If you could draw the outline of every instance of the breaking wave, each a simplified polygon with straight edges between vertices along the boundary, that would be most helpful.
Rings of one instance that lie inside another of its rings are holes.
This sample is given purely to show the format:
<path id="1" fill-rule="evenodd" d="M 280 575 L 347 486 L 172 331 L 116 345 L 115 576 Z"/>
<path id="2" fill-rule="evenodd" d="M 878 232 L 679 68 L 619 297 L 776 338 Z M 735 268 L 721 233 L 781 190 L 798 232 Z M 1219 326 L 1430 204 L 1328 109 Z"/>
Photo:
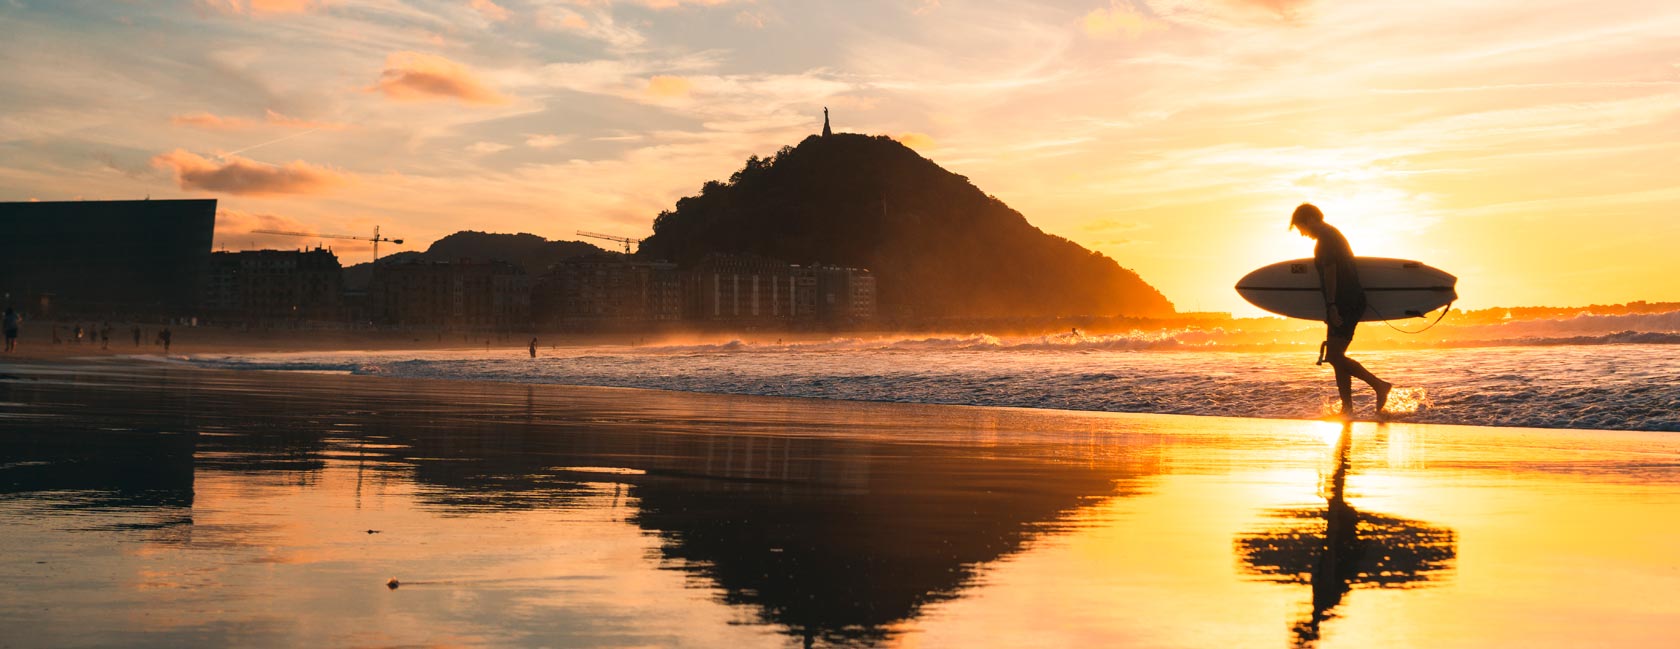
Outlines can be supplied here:
<path id="1" fill-rule="evenodd" d="M 658 348 L 588 347 L 548 351 L 531 360 L 524 349 L 420 352 L 345 352 L 192 357 L 193 363 L 220 368 L 330 372 L 417 378 L 582 385 L 829 399 L 1295 419 L 1324 417 L 1338 408 L 1329 366 L 1314 365 L 1317 345 L 1280 352 L 1233 353 L 1225 350 L 1139 351 L 1110 342 L 1046 343 L 996 341 L 976 337 L 895 341 L 831 341 L 780 347 L 741 342 Z M 1680 345 L 1648 343 L 1645 336 L 1615 334 L 1586 345 L 1569 343 L 1357 352 L 1353 354 L 1381 377 L 1399 384 L 1392 409 L 1405 421 L 1478 425 L 1668 431 L 1680 431 Z M 1358 385 L 1355 414 L 1368 417 L 1373 406 L 1370 390 Z"/>

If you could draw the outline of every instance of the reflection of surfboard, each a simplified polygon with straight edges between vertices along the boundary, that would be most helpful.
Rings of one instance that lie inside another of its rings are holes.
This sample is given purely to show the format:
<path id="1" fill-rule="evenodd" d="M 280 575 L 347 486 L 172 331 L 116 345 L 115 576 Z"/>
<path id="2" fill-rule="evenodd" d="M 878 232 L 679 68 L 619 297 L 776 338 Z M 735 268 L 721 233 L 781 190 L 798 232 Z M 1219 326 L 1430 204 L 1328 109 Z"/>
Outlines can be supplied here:
<path id="1" fill-rule="evenodd" d="M 1357 257 L 1355 261 L 1360 280 L 1365 289 L 1368 307 L 1360 321 L 1396 320 L 1423 316 L 1456 300 L 1456 276 L 1415 261 L 1383 258 Z M 1235 288 L 1248 302 L 1273 313 L 1294 318 L 1323 321 L 1326 315 L 1318 271 L 1311 258 L 1276 263 L 1253 271 L 1239 281 Z"/>

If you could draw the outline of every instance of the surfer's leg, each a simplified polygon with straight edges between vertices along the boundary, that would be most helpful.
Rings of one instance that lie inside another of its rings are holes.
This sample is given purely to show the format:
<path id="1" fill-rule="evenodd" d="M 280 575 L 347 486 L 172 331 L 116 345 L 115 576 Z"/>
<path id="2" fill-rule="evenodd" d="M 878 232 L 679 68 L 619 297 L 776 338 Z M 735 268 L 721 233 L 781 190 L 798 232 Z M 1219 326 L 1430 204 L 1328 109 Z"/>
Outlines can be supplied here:
<path id="1" fill-rule="evenodd" d="M 1379 378 L 1357 361 L 1346 356 L 1346 350 L 1351 341 L 1331 339 L 1329 344 L 1327 357 L 1336 369 L 1337 373 L 1338 387 L 1342 392 L 1344 407 L 1351 401 L 1351 378 L 1358 378 L 1373 388 L 1377 398 L 1376 411 L 1381 414 L 1393 385 Z"/>
<path id="2" fill-rule="evenodd" d="M 1352 401 L 1351 379 L 1354 375 L 1352 368 L 1357 367 L 1364 369 L 1345 355 L 1350 340 L 1330 338 L 1327 342 L 1325 359 L 1334 369 L 1336 383 L 1342 407 L 1342 416 L 1351 417 L 1353 412 Z"/>

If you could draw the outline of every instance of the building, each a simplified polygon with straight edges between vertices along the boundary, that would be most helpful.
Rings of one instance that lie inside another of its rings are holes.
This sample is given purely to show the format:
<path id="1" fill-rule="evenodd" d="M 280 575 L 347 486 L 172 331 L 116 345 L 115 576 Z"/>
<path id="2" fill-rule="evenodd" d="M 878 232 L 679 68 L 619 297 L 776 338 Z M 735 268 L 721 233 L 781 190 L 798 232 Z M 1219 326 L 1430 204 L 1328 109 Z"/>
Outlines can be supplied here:
<path id="1" fill-rule="evenodd" d="M 208 272 L 217 203 L 216 199 L 0 203 L 0 295 L 33 317 L 190 317 L 198 314 Z"/>
<path id="2" fill-rule="evenodd" d="M 691 321 L 739 325 L 851 326 L 874 320 L 876 313 L 876 280 L 868 270 L 835 266 L 816 265 L 800 266 L 756 256 L 712 254 L 683 273 L 684 318 Z"/>
<path id="3" fill-rule="evenodd" d="M 389 326 L 435 328 L 450 330 L 526 328 L 531 324 L 531 284 L 529 276 L 518 266 L 502 261 L 477 262 L 463 259 L 455 262 L 422 261 L 376 264 L 366 299 L 367 308 L 375 323 Z"/>
<path id="4" fill-rule="evenodd" d="M 797 314 L 801 321 L 826 325 L 855 325 L 871 321 L 876 317 L 876 285 L 874 275 L 866 269 L 833 266 L 811 265 L 796 268 L 797 284 L 799 289 Z"/>
<path id="5" fill-rule="evenodd" d="M 533 308 L 537 322 L 545 326 L 572 329 L 643 327 L 681 319 L 681 307 L 679 275 L 673 263 L 636 260 L 624 255 L 605 253 L 569 258 L 555 265 L 533 284 Z"/>
<path id="6" fill-rule="evenodd" d="M 696 322 L 711 322 L 748 325 L 787 322 L 798 316 L 798 267 L 779 261 L 755 256 L 711 254 L 683 273 L 684 318 Z"/>
<path id="7" fill-rule="evenodd" d="M 342 267 L 335 254 L 323 247 L 310 250 L 262 250 L 212 253 L 204 301 L 205 312 L 219 320 L 270 323 L 280 321 L 336 321 L 344 317 Z"/>

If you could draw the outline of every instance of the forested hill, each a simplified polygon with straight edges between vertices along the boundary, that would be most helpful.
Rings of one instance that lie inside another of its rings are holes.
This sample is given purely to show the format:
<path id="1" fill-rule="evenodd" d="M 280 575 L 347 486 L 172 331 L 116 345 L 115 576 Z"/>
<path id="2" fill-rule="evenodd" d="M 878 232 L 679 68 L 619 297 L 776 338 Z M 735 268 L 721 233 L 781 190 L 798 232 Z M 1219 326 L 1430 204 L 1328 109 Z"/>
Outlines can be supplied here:
<path id="1" fill-rule="evenodd" d="M 480 261 L 497 260 L 510 262 L 520 266 L 532 275 L 542 275 L 549 266 L 567 258 L 606 251 L 588 243 L 579 241 L 552 241 L 540 236 L 526 233 L 512 234 L 460 231 L 437 240 L 424 252 L 401 252 L 389 255 L 379 260 L 381 264 L 414 260 L 451 261 L 470 259 Z M 363 263 L 347 267 L 344 276 L 346 285 L 355 288 L 365 287 L 371 277 L 372 263 Z"/>
<path id="2" fill-rule="evenodd" d="M 887 317 L 1006 317 L 1084 315 L 1160 316 L 1173 313 L 1173 307 L 1158 291 L 1112 259 L 1032 226 L 1019 212 L 890 138 L 853 134 L 811 137 L 766 159 L 753 157 L 726 182 L 708 181 L 697 196 L 684 197 L 654 221 L 654 234 L 641 243 L 638 255 L 690 265 L 709 252 L 746 253 L 798 263 L 820 263 L 870 268 L 877 276 L 880 310 Z"/>

